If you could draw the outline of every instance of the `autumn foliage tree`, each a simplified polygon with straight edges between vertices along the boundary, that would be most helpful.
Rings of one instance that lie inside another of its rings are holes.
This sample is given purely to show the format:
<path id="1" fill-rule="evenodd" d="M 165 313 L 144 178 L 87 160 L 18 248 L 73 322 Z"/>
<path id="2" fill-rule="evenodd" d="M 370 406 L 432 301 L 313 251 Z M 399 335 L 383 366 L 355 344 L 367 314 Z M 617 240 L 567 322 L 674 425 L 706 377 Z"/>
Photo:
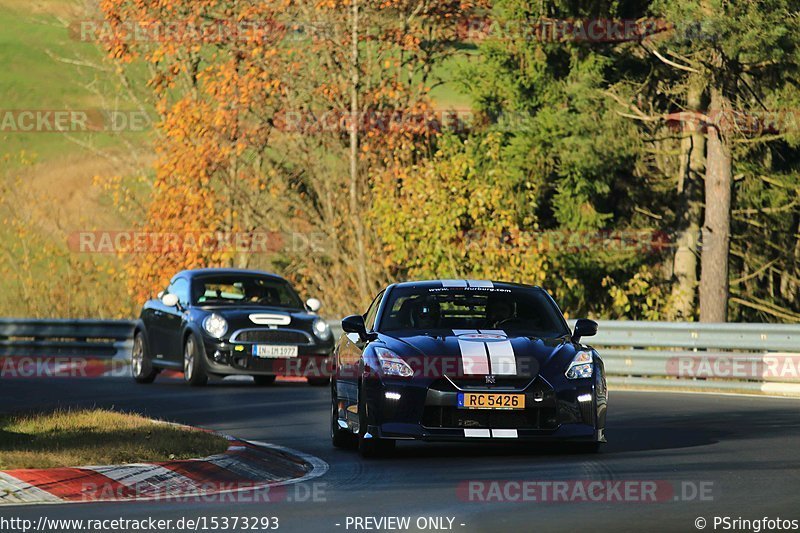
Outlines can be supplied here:
<path id="1" fill-rule="evenodd" d="M 154 69 L 150 83 L 162 120 L 163 142 L 158 146 L 159 158 L 150 207 L 142 229 L 161 233 L 201 231 L 238 232 L 277 231 L 287 235 L 279 252 L 268 257 L 219 250 L 187 249 L 136 255 L 129 268 L 132 294 L 141 299 L 176 269 L 203 266 L 254 266 L 278 269 L 312 292 L 321 291 L 341 311 L 362 305 L 391 274 L 382 257 L 382 244 L 368 216 L 376 177 L 396 168 L 396 161 L 409 162 L 429 154 L 434 118 L 428 97 L 434 63 L 453 50 L 458 17 L 467 17 L 472 4 L 461 2 L 362 1 L 357 3 L 334 1 L 313 3 L 273 1 L 246 2 L 173 0 L 147 4 L 124 0 L 106 0 L 101 4 L 113 38 L 106 43 L 110 54 L 121 61 L 144 60 Z M 235 35 L 136 40 L 128 28 L 146 28 L 170 22 L 193 28 L 211 21 L 236 28 Z M 253 26 L 252 34 L 237 32 L 240 28 Z"/>

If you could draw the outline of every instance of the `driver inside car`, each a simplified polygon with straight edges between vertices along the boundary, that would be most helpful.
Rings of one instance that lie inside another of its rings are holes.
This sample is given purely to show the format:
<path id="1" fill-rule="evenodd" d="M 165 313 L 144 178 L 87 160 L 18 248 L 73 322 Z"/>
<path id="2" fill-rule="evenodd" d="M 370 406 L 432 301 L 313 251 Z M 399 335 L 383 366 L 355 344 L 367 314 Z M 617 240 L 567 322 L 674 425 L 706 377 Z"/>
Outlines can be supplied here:
<path id="1" fill-rule="evenodd" d="M 434 299 L 424 299 L 416 304 L 412 310 L 411 315 L 412 326 L 416 328 L 435 328 L 438 326 L 441 312 L 439 303 Z"/>
<path id="2" fill-rule="evenodd" d="M 487 322 L 490 327 L 497 328 L 509 320 L 514 318 L 514 312 L 511 303 L 502 299 L 492 299 L 487 302 Z"/>

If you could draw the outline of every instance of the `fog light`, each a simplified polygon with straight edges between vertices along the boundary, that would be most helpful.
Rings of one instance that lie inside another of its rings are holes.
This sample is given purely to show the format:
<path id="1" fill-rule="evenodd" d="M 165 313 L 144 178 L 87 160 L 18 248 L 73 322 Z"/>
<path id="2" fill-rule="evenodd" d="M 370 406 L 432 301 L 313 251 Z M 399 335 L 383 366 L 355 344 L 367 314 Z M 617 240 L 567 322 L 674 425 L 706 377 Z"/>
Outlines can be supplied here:
<path id="1" fill-rule="evenodd" d="M 220 363 L 226 363 L 227 359 L 227 352 L 219 351 L 221 350 L 216 350 L 213 355 L 213 358 L 215 362 Z"/>
<path id="2" fill-rule="evenodd" d="M 591 394 L 582 394 L 577 397 L 578 402 L 591 402 L 592 398 Z"/>
<path id="3" fill-rule="evenodd" d="M 401 398 L 401 394 L 400 394 L 396 392 L 385 392 L 385 398 L 391 400 L 398 400 Z"/>

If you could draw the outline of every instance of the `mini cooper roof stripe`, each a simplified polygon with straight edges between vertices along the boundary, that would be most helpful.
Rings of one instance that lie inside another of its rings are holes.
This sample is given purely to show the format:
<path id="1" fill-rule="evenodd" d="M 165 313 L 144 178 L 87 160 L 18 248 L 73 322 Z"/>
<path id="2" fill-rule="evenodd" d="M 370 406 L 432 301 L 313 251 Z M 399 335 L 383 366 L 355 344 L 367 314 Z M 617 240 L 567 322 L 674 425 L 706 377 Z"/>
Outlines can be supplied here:
<path id="1" fill-rule="evenodd" d="M 467 280 L 468 287 L 473 288 L 493 288 L 494 286 L 492 281 L 484 280 Z"/>
<path id="2" fill-rule="evenodd" d="M 466 288 L 467 284 L 466 280 L 441 280 L 442 287 L 447 288 Z"/>

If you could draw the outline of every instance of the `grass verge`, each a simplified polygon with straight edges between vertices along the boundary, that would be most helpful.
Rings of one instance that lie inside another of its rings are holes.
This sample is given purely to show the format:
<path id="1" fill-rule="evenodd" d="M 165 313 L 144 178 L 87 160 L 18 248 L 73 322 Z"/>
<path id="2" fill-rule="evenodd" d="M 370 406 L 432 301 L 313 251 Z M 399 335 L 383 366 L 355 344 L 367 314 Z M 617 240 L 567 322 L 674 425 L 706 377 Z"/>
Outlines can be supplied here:
<path id="1" fill-rule="evenodd" d="M 176 459 L 200 458 L 224 452 L 229 445 L 226 439 L 214 434 L 159 422 L 132 414 L 96 409 L 92 410 L 64 410 L 33 414 L 0 416 L 0 470 L 23 468 L 45 468 L 121 464 L 137 462 L 155 462 Z"/>

